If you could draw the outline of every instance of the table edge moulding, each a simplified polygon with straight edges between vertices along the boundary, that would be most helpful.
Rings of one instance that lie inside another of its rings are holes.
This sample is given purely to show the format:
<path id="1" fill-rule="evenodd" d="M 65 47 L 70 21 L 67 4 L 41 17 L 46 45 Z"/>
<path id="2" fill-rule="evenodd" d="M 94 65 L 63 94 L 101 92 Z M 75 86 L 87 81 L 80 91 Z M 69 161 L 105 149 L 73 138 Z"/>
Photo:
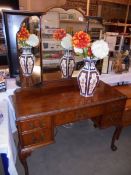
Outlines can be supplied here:
<path id="1" fill-rule="evenodd" d="M 79 90 L 76 78 L 67 79 L 47 82 L 44 83 L 44 86 L 38 87 L 31 87 L 23 89 L 17 89 L 12 97 L 12 100 L 16 115 L 16 122 L 18 131 L 19 143 L 18 150 L 19 148 L 19 157 L 24 167 L 26 175 L 29 175 L 28 167 L 26 159 L 30 154 L 31 156 L 32 151 L 40 147 L 54 143 L 55 137 L 54 131 L 55 127 L 63 125 L 69 123 L 89 119 L 99 122 L 99 128 L 107 128 L 113 126 L 117 127 L 112 137 L 111 146 L 112 150 L 116 150 L 117 148 L 114 144 L 121 126 L 122 116 L 126 101 L 127 97 L 109 85 L 101 81 L 99 83 L 93 96 L 88 98 L 81 96 Z M 57 101 L 57 103 L 54 102 Z"/>

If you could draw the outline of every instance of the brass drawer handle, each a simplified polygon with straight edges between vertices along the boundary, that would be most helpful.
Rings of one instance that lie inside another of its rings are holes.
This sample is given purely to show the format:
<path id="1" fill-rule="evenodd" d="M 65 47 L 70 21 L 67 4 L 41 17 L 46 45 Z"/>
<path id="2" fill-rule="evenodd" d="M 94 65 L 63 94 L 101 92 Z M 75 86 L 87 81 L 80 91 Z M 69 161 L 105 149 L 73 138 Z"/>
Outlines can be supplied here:
<path id="1" fill-rule="evenodd" d="M 80 121 L 82 119 L 86 116 L 83 115 L 79 115 L 77 116 Z"/>
<path id="2" fill-rule="evenodd" d="M 29 123 L 29 127 L 32 129 L 36 128 L 35 127 L 33 123 Z"/>
<path id="3" fill-rule="evenodd" d="M 40 126 L 41 128 L 45 127 L 45 122 L 41 121 L 40 122 Z"/>

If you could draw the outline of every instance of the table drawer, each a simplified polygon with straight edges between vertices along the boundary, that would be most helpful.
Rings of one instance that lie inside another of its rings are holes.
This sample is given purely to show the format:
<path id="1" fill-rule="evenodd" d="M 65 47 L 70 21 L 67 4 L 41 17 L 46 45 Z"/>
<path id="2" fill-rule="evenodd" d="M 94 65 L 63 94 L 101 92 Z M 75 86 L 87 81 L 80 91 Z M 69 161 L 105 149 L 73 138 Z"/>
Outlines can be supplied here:
<path id="1" fill-rule="evenodd" d="M 36 128 L 50 128 L 52 124 L 52 121 L 50 116 L 46 116 L 42 117 L 35 117 L 37 118 L 27 120 L 21 121 L 17 123 L 18 127 L 19 128 L 21 132 L 28 131 L 32 130 Z"/>
<path id="2" fill-rule="evenodd" d="M 92 118 L 98 116 L 99 116 L 103 114 L 103 106 L 101 105 L 97 106 L 93 106 L 86 108 L 82 108 L 78 110 L 66 112 L 67 113 L 60 113 L 60 114 L 55 116 L 54 118 L 54 122 L 56 126 L 62 125 L 68 123 L 72 122 L 79 121 Z"/>
<path id="3" fill-rule="evenodd" d="M 116 113 L 111 113 L 107 115 L 102 116 L 100 120 L 101 120 L 100 123 L 100 127 L 102 128 L 106 128 L 112 126 L 117 126 L 122 124 L 122 112 L 114 112 Z"/>
<path id="4" fill-rule="evenodd" d="M 123 111 L 125 106 L 126 101 L 124 100 L 119 100 L 121 101 L 117 101 L 111 102 L 103 106 L 104 114 L 109 114 L 111 112 L 117 112 L 118 110 Z"/>
<path id="5" fill-rule="evenodd" d="M 53 131 L 50 127 L 49 129 L 40 129 L 36 131 L 21 135 L 20 139 L 21 141 L 22 146 L 25 147 L 27 147 L 39 145 L 43 144 L 41 145 L 46 145 L 53 142 L 53 138 L 54 136 Z"/>

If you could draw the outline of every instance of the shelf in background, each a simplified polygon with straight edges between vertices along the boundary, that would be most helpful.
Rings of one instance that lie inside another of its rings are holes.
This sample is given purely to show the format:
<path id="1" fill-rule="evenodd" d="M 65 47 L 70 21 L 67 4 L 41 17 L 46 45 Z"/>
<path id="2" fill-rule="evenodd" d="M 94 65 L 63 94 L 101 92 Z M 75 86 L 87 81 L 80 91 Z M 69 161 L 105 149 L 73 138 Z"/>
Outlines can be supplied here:
<path id="1" fill-rule="evenodd" d="M 60 20 L 61 23 L 72 23 L 83 24 L 87 24 L 87 22 L 83 21 L 74 20 L 64 19 L 65 20 Z"/>
<path id="2" fill-rule="evenodd" d="M 131 24 L 127 24 L 118 22 L 119 23 L 107 22 L 102 23 L 105 25 L 111 25 L 116 26 L 125 27 L 123 26 L 131 27 Z"/>

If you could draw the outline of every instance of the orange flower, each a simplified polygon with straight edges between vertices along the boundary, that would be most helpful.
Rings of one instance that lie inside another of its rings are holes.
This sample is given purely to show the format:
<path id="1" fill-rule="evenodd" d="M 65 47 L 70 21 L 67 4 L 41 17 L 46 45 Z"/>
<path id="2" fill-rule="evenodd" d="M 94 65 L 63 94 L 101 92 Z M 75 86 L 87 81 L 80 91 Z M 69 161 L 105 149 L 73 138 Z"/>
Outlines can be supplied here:
<path id="1" fill-rule="evenodd" d="M 88 45 L 89 45 L 91 41 L 90 36 L 86 33 L 82 31 L 78 32 L 77 31 L 73 37 L 73 46 L 79 48 L 83 48 L 81 49 L 88 47 Z"/>
<path id="2" fill-rule="evenodd" d="M 64 29 L 58 29 L 54 32 L 53 37 L 54 39 L 58 40 L 62 40 L 66 35 L 66 33 Z"/>
<path id="3" fill-rule="evenodd" d="M 17 35 L 18 40 L 20 41 L 24 41 L 28 39 L 29 35 L 30 35 L 28 30 L 27 30 L 25 26 L 22 26 L 20 30 Z"/>

